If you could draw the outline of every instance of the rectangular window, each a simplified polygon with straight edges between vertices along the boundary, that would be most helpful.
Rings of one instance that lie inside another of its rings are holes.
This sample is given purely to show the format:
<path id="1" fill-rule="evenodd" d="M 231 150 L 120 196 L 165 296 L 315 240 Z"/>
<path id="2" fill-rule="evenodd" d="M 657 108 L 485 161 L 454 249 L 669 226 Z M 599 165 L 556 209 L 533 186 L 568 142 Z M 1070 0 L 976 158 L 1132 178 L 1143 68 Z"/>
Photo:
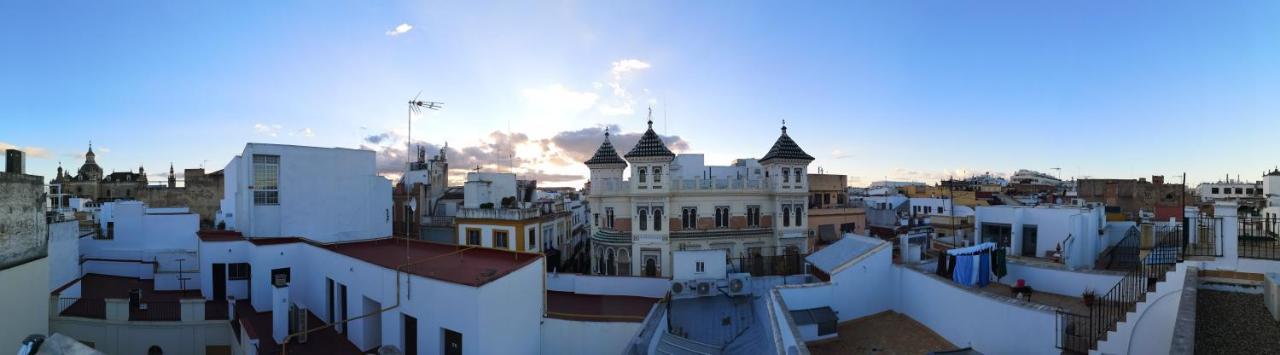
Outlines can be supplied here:
<path id="1" fill-rule="evenodd" d="M 615 225 L 614 218 L 615 217 L 613 209 L 614 208 L 608 207 L 604 210 L 606 210 L 606 218 L 605 220 L 607 225 L 606 227 L 610 229 L 613 229 Z"/>
<path id="2" fill-rule="evenodd" d="M 730 211 L 728 206 L 720 206 L 715 208 L 715 226 L 718 228 L 725 228 L 729 227 L 729 218 L 730 216 L 729 211 Z"/>
<path id="3" fill-rule="evenodd" d="M 509 249 L 508 232 L 504 231 L 493 231 L 493 244 L 495 248 L 500 248 Z"/>
<path id="4" fill-rule="evenodd" d="M 695 267 L 696 267 L 696 271 L 697 273 L 701 273 L 705 272 L 705 263 L 701 261 L 697 261 Z"/>
<path id="5" fill-rule="evenodd" d="M 783 182 L 785 183 L 790 182 L 790 169 L 788 168 L 782 168 L 782 172 Z"/>
<path id="6" fill-rule="evenodd" d="M 760 227 L 760 206 L 747 206 L 747 227 Z"/>
<path id="7" fill-rule="evenodd" d="M 1254 188 L 1246 188 L 1246 194 L 1253 195 L 1251 194 L 1255 194 L 1255 192 Z"/>
<path id="8" fill-rule="evenodd" d="M 477 246 L 481 246 L 481 231 L 478 229 L 466 229 L 466 241 L 467 245 Z"/>
<path id="9" fill-rule="evenodd" d="M 252 188 L 254 189 L 254 201 L 255 205 L 278 205 L 279 165 L 279 156 L 271 155 L 253 155 L 253 174 L 254 180 Z"/>
<path id="10" fill-rule="evenodd" d="M 530 229 L 526 248 L 531 250 L 535 249 L 536 243 L 536 229 Z M 550 227 L 549 227 L 544 230 L 544 235 L 551 235 L 552 233 Z"/>
<path id="11" fill-rule="evenodd" d="M 1218 194 L 1219 192 L 1219 188 L 1218 188 L 1214 187 L 1216 188 L 1211 188 L 1211 193 L 1214 194 Z"/>
<path id="12" fill-rule="evenodd" d="M 246 280 L 250 278 L 250 264 L 246 263 L 233 263 L 227 265 L 228 280 Z"/>
<path id="13" fill-rule="evenodd" d="M 696 223 L 697 217 L 697 207 L 683 207 L 681 216 L 682 220 L 682 229 L 696 229 L 697 227 Z"/>
<path id="14" fill-rule="evenodd" d="M 1243 190 L 1244 189 L 1236 187 L 1238 188 L 1235 188 L 1235 194 L 1243 194 Z"/>

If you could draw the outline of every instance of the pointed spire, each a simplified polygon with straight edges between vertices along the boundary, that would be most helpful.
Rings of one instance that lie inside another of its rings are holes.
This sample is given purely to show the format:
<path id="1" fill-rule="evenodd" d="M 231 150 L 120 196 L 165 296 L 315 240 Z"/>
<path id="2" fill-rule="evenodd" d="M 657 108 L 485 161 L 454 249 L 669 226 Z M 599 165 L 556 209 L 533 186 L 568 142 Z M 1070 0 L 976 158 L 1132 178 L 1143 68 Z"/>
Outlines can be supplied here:
<path id="1" fill-rule="evenodd" d="M 626 161 L 621 158 L 613 147 L 609 138 L 610 135 L 607 127 L 604 130 L 605 139 L 592 157 L 584 163 L 589 166 L 596 165 L 616 164 L 627 165 Z"/>
<path id="2" fill-rule="evenodd" d="M 781 134 L 772 147 L 760 161 L 762 164 L 774 159 L 782 159 L 799 160 L 811 162 L 815 159 L 802 150 L 798 145 L 787 133 L 787 130 L 784 119 L 781 130 Z"/>

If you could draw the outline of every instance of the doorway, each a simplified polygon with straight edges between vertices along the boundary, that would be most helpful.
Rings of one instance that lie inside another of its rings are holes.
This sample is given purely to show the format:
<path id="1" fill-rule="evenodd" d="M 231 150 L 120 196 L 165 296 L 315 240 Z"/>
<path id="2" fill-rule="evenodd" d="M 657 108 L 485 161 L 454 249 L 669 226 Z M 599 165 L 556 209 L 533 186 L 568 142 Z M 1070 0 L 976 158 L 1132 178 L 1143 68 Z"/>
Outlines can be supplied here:
<path id="1" fill-rule="evenodd" d="M 451 330 L 442 328 L 444 340 L 444 349 L 443 353 L 446 355 L 462 355 L 463 353 L 462 334 Z"/>
<path id="2" fill-rule="evenodd" d="M 417 319 L 406 314 L 402 314 L 402 327 L 403 331 L 402 338 L 403 339 L 402 344 L 405 355 L 415 355 L 418 353 L 417 348 L 418 342 Z"/>
<path id="3" fill-rule="evenodd" d="M 226 264 L 222 263 L 212 263 L 213 289 L 213 300 L 217 301 L 226 300 L 226 284 L 227 280 L 226 269 Z"/>
<path id="4" fill-rule="evenodd" d="M 1036 257 L 1037 245 L 1037 227 L 1033 225 L 1024 225 L 1022 229 L 1021 248 L 1021 256 L 1027 256 Z"/>

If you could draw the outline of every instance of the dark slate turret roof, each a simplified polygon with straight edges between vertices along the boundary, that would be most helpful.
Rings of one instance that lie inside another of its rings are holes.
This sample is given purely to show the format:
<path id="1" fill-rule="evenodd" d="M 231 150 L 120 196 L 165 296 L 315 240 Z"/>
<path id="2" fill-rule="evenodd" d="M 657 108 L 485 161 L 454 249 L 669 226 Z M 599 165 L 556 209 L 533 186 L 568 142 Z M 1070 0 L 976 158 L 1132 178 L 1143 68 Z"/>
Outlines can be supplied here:
<path id="1" fill-rule="evenodd" d="M 764 157 L 760 159 L 761 164 L 772 159 L 788 159 L 812 161 L 816 159 L 804 152 L 788 135 L 785 124 L 782 128 L 782 134 Z"/>
<path id="2" fill-rule="evenodd" d="M 1280 168 L 1278 168 L 1270 172 L 1263 176 L 1280 176 Z"/>
<path id="3" fill-rule="evenodd" d="M 626 158 L 645 157 L 673 157 L 676 155 L 668 149 L 665 144 L 652 128 L 652 119 L 648 123 L 649 127 L 638 142 L 625 156 Z"/>
<path id="4" fill-rule="evenodd" d="M 608 138 L 610 136 L 606 130 L 604 141 L 591 158 L 584 163 L 587 165 L 620 164 L 628 164 L 618 154 Z"/>

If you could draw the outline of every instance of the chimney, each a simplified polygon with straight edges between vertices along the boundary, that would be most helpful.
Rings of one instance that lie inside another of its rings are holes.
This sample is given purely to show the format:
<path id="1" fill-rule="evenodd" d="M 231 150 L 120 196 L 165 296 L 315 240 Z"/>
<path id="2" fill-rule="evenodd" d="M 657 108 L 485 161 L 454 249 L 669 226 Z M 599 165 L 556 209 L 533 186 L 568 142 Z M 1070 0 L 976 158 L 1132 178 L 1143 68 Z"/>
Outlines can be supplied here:
<path id="1" fill-rule="evenodd" d="M 289 292 L 289 285 L 284 279 L 283 275 L 273 275 L 272 286 L 273 286 L 272 295 L 272 338 L 278 343 L 283 343 L 284 339 L 289 333 L 290 328 L 289 325 L 291 302 Z"/>
<path id="2" fill-rule="evenodd" d="M 15 149 L 6 149 L 6 172 L 13 174 L 24 174 L 24 154 L 22 151 Z"/>

